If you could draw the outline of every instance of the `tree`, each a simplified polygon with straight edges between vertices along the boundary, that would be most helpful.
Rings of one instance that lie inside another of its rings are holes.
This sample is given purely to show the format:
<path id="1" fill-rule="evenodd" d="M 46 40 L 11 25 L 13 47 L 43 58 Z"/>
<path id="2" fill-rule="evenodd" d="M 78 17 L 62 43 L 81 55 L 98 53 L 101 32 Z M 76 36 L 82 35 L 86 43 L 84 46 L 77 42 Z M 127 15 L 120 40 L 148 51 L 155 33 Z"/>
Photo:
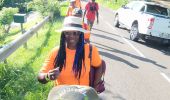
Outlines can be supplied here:
<path id="1" fill-rule="evenodd" d="M 2 5 L 0 5 L 0 9 L 3 7 L 18 7 L 20 11 L 25 13 L 26 7 L 26 3 L 31 2 L 29 1 L 34 1 L 32 0 L 0 0 L 0 2 Z M 1 2 L 2 2 L 3 3 L 1 3 Z M 24 9 L 24 10 L 23 11 L 23 9 Z"/>
<path id="2" fill-rule="evenodd" d="M 34 6 L 36 10 L 38 10 L 41 14 L 45 16 L 49 15 L 49 13 L 51 13 L 52 12 L 56 17 L 56 15 L 60 15 L 60 11 L 59 10 L 60 6 L 58 1 L 50 0 L 34 0 Z"/>
<path id="3" fill-rule="evenodd" d="M 4 1 L 5 0 L 0 0 L 0 8 L 2 8 Z"/>
<path id="4" fill-rule="evenodd" d="M 6 8 L 5 7 L 3 8 L 2 9 L 0 13 L 0 23 L 2 26 L 3 30 L 5 34 L 5 35 L 9 33 L 10 27 L 11 22 L 12 24 L 13 19 L 13 15 L 18 12 L 18 8 L 10 8 L 12 7 Z"/>

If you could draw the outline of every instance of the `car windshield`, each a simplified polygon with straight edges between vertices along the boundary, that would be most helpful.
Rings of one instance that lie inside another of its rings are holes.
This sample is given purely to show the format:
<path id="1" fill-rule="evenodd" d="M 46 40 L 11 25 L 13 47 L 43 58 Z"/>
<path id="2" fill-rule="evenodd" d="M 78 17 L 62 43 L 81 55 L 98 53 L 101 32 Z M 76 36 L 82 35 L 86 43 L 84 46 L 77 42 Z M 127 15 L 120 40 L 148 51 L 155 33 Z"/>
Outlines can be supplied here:
<path id="1" fill-rule="evenodd" d="M 147 10 L 145 11 L 152 13 L 162 15 L 168 16 L 167 8 L 162 7 L 155 5 L 147 5 Z"/>

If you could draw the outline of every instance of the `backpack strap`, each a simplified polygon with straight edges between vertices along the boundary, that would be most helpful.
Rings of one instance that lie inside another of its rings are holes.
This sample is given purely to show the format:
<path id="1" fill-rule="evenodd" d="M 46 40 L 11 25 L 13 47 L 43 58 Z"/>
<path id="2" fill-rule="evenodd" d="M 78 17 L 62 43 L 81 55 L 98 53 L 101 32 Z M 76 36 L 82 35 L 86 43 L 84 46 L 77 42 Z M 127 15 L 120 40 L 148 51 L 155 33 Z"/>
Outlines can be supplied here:
<path id="1" fill-rule="evenodd" d="M 94 87 L 94 83 L 95 71 L 94 67 L 91 66 L 92 54 L 92 46 L 93 45 L 89 44 L 89 53 L 90 63 L 90 67 L 89 80 L 89 85 L 92 87 Z"/>
<path id="2" fill-rule="evenodd" d="M 89 53 L 90 63 L 91 65 L 92 53 L 92 46 L 93 45 L 89 44 Z"/>
<path id="3" fill-rule="evenodd" d="M 95 71 L 96 69 L 91 65 L 92 57 L 92 46 L 93 45 L 89 44 L 89 51 L 90 65 L 90 86 L 93 87 L 94 85 L 95 75 Z M 102 81 L 104 81 L 104 77 L 106 68 L 106 65 L 104 60 L 102 60 L 102 66 L 101 64 L 102 70 Z"/>

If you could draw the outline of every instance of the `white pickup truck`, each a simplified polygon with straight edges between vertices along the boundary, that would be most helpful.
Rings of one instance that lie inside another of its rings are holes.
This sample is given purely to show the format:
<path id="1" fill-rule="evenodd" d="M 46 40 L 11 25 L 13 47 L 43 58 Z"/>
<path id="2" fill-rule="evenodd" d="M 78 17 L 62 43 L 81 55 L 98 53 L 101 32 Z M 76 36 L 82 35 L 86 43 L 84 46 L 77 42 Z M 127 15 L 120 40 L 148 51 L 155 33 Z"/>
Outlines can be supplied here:
<path id="1" fill-rule="evenodd" d="M 162 5 L 158 4 L 154 2 L 138 1 L 133 1 L 123 6 L 117 10 L 115 14 L 114 25 L 115 27 L 119 27 L 122 24 L 128 29 L 130 30 L 130 39 L 134 41 L 138 41 L 139 39 L 140 38 L 144 40 L 148 40 L 149 39 L 158 41 L 163 43 L 167 43 L 170 44 L 170 10 Z"/>

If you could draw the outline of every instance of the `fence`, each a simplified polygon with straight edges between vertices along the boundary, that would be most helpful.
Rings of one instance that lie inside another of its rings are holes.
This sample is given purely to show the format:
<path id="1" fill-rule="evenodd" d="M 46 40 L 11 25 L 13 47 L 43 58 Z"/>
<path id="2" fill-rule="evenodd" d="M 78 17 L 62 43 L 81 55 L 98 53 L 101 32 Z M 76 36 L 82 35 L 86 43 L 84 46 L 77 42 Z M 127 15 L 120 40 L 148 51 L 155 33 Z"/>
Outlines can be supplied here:
<path id="1" fill-rule="evenodd" d="M 28 41 L 30 37 L 32 37 L 44 24 L 48 21 L 50 21 L 48 20 L 52 17 L 49 16 L 47 17 L 41 22 L 37 24 L 23 34 L 19 37 L 13 41 L 8 44 L 4 46 L 2 46 L 4 47 L 0 49 L 0 62 L 4 61 L 4 60 L 14 52 L 22 45 Z"/>

